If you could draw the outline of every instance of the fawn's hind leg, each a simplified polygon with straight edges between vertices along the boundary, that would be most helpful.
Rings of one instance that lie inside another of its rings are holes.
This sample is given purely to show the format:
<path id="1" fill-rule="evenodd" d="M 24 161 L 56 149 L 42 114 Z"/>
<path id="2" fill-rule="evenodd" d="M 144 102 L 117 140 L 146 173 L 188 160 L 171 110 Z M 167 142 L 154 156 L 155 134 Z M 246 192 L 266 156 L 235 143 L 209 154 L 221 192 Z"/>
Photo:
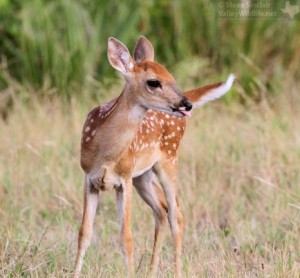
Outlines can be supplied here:
<path id="1" fill-rule="evenodd" d="M 152 208 L 155 219 L 155 229 L 153 250 L 151 260 L 149 272 L 149 276 L 155 276 L 157 272 L 158 268 L 159 260 L 159 255 L 164 237 L 164 233 L 167 217 L 167 208 L 163 192 L 159 185 L 158 185 L 154 179 L 154 175 L 151 169 L 142 175 L 133 179 L 133 183 L 138 193 L 147 204 Z"/>

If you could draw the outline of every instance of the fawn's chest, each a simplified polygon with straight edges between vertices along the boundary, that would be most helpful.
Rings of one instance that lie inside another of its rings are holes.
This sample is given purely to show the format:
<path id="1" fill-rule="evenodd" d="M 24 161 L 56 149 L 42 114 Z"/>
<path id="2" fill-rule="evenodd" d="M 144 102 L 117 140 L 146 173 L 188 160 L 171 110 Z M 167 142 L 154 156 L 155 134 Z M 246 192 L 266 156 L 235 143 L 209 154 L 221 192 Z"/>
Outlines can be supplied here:
<path id="1" fill-rule="evenodd" d="M 113 147 L 120 146 L 120 138 L 124 138 L 129 129 L 127 125 L 122 126 L 120 134 L 112 134 L 108 128 L 104 133 L 102 127 L 106 118 L 109 114 L 106 109 L 113 105 L 113 102 L 105 108 L 100 106 L 92 110 L 87 118 L 82 132 L 81 149 L 81 165 L 85 172 L 97 171 L 97 167 L 100 168 L 103 161 L 108 163 L 105 163 L 110 170 L 108 171 L 109 175 L 107 180 L 117 180 L 116 177 L 122 168 L 130 169 L 132 177 L 136 177 L 141 175 L 148 170 L 157 162 L 163 158 L 173 161 L 177 158 L 177 153 L 185 128 L 185 119 L 176 117 L 157 111 L 149 110 L 145 116 L 142 122 L 135 132 L 135 136 L 128 132 L 128 138 L 134 137 L 127 146 L 123 146 L 122 157 L 114 157 L 111 152 Z M 114 127 L 113 125 L 110 130 L 113 131 Z M 99 163 L 95 163 L 97 159 L 99 159 Z"/>

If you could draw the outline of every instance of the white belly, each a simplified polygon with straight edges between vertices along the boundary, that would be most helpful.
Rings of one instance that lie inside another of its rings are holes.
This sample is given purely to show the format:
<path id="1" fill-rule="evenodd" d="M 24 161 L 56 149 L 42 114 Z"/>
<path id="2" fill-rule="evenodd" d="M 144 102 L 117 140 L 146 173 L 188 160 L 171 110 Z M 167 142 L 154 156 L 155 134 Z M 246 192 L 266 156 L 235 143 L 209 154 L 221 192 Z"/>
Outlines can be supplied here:
<path id="1" fill-rule="evenodd" d="M 157 147 L 157 149 L 152 149 L 147 152 L 147 156 L 145 153 L 140 153 L 136 158 L 136 160 L 133 173 L 132 176 L 134 178 L 139 176 L 151 169 L 156 162 L 160 160 L 160 151 Z"/>

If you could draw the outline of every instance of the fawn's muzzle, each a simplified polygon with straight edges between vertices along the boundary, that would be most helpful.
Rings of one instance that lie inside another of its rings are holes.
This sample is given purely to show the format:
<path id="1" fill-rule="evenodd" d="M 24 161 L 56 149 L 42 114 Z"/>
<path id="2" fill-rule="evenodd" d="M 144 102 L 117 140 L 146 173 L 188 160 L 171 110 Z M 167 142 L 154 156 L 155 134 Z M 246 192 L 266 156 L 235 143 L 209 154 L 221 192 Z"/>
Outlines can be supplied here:
<path id="1" fill-rule="evenodd" d="M 193 106 L 191 102 L 187 100 L 189 99 L 185 98 L 184 98 L 182 102 L 181 101 L 181 105 L 185 108 L 185 111 L 189 111 L 191 110 Z M 182 110 L 181 108 L 180 110 Z"/>
<path id="2" fill-rule="evenodd" d="M 183 115 L 189 117 L 191 117 L 191 112 L 190 112 L 193 106 L 191 102 L 185 97 L 184 97 L 180 104 L 180 107 L 177 109 L 173 109 L 171 110 L 180 112 Z"/>

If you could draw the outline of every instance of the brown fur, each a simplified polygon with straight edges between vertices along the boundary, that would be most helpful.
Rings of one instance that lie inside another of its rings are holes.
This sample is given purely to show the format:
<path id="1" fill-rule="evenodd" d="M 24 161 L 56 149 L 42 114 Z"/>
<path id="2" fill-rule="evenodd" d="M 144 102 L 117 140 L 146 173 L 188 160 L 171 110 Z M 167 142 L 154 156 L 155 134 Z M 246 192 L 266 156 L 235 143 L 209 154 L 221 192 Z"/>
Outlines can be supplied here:
<path id="1" fill-rule="evenodd" d="M 97 192 L 111 188 L 116 189 L 118 209 L 121 222 L 120 236 L 122 249 L 126 262 L 128 276 L 133 273 L 133 248 L 132 235 L 130 223 L 131 213 L 132 183 L 132 176 L 142 174 L 152 167 L 159 159 L 159 153 L 163 148 L 156 139 L 162 128 L 161 124 L 154 117 L 155 113 L 148 119 L 152 122 L 146 124 L 145 134 L 140 128 L 147 111 L 153 107 L 171 113 L 180 114 L 179 110 L 190 105 L 177 86 L 175 80 L 169 72 L 162 66 L 145 58 L 154 57 L 151 43 L 141 36 L 137 45 L 135 57 L 140 58 L 141 62 L 134 64 L 128 50 L 124 44 L 110 37 L 108 44 L 108 58 L 113 67 L 123 73 L 126 80 L 126 84 L 120 96 L 103 107 L 101 106 L 92 110 L 84 124 L 81 145 L 81 166 L 85 173 L 84 210 L 79 236 L 77 257 L 76 255 L 74 276 L 78 278 L 83 262 L 83 257 L 91 241 L 93 222 L 97 205 Z M 154 79 L 161 85 L 154 87 L 147 83 Z M 176 199 L 173 193 L 171 198 L 167 199 L 167 203 Z M 177 147 L 172 152 L 168 151 L 169 155 L 176 154 Z M 137 161 L 140 161 L 140 169 L 136 169 Z M 147 143 L 142 143 L 144 139 L 154 141 Z M 177 231 L 174 238 L 182 236 Z M 171 211 L 176 211 L 176 206 Z M 181 249 L 181 243 L 177 248 Z M 175 269 L 179 271 L 178 265 Z M 140 133 L 140 137 L 135 136 Z M 149 145 L 153 150 L 149 150 Z M 176 242 L 180 242 L 179 238 Z"/>
<path id="2" fill-rule="evenodd" d="M 111 188 L 116 188 L 117 201 L 121 222 L 120 236 L 122 249 L 126 262 L 128 276 L 133 273 L 133 240 L 130 226 L 131 214 L 132 183 L 136 187 L 138 192 L 141 196 L 153 210 L 156 219 L 153 252 L 151 260 L 150 271 L 154 272 L 158 265 L 158 256 L 162 239 L 162 231 L 167 217 L 169 221 L 174 243 L 175 276 L 181 276 L 181 264 L 180 260 L 183 229 L 183 219 L 180 209 L 177 193 L 178 182 L 177 178 L 178 164 L 177 152 L 186 126 L 185 117 L 174 117 L 181 112 L 170 115 L 163 112 L 159 112 L 149 108 L 155 107 L 164 111 L 181 108 L 184 99 L 186 100 L 176 85 L 175 80 L 163 66 L 147 59 L 153 59 L 154 53 L 150 43 L 142 36 L 137 43 L 134 58 L 142 61 L 134 64 L 125 46 L 120 42 L 114 39 L 109 39 L 109 59 L 113 67 L 122 72 L 127 80 L 125 87 L 121 95 L 117 98 L 104 105 L 97 107 L 90 112 L 83 127 L 81 145 L 81 165 L 86 174 L 84 197 L 84 210 L 82 222 L 79 234 L 78 249 L 75 265 L 74 277 L 78 277 L 82 265 L 85 252 L 91 241 L 93 221 L 96 210 L 99 189 L 104 190 Z M 187 97 L 196 102 L 222 83 L 220 83 L 185 92 Z M 155 89 L 147 87 L 147 81 L 155 78 L 161 82 L 161 88 Z M 160 181 L 160 185 L 154 180 L 154 172 Z"/>

